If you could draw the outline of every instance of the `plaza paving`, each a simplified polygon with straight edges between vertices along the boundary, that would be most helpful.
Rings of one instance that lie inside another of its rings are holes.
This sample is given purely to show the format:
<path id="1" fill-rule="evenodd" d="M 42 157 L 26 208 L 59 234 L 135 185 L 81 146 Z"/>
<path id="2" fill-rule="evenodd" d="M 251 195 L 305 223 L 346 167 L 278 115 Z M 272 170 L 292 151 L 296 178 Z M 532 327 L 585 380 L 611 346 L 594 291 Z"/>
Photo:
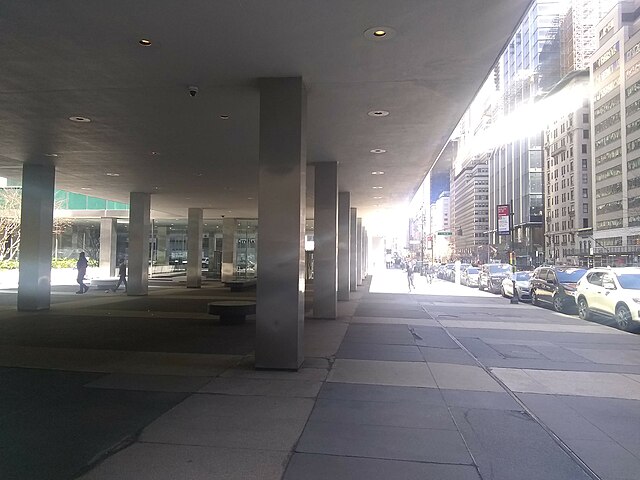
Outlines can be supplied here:
<path id="1" fill-rule="evenodd" d="M 637 480 L 640 476 L 640 336 L 524 304 L 512 305 L 501 297 L 440 281 L 430 284 L 416 276 L 416 289 L 409 294 L 404 273 L 398 270 L 383 270 L 340 305 L 338 320 L 305 320 L 305 363 L 298 372 L 257 371 L 252 368 L 255 318 L 240 326 L 222 326 L 204 312 L 211 298 L 250 298 L 254 292 L 230 293 L 218 284 L 207 282 L 202 289 L 188 290 L 178 281 L 153 284 L 148 297 L 134 297 L 92 290 L 82 296 L 73 294 L 73 287 L 56 287 L 51 311 L 33 314 L 15 312 L 15 291 L 6 289 L 0 299 L 0 477 L 4 479 L 308 479 L 569 480 L 578 479 Z"/>

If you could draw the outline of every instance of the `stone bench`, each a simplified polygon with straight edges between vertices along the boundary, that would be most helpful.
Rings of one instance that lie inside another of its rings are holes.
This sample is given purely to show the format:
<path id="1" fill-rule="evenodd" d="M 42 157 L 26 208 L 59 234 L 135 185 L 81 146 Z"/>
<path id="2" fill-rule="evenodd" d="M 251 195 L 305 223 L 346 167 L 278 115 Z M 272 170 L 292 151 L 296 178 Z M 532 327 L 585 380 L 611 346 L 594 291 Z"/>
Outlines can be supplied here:
<path id="1" fill-rule="evenodd" d="M 230 291 L 233 292 L 241 291 L 255 287 L 257 284 L 257 278 L 248 278 L 246 279 L 235 279 L 223 282 L 224 285 L 230 288 Z"/>
<path id="2" fill-rule="evenodd" d="M 240 324 L 246 322 L 246 315 L 251 315 L 256 313 L 256 303 L 251 301 L 244 301 L 226 300 L 224 301 L 215 301 L 207 304 L 207 313 L 213 315 L 218 315 L 220 318 L 220 322 L 224 324 Z"/>
<path id="3" fill-rule="evenodd" d="M 97 290 L 103 290 L 114 289 L 120 277 L 106 277 L 104 278 L 94 278 L 87 282 L 91 287 Z"/>

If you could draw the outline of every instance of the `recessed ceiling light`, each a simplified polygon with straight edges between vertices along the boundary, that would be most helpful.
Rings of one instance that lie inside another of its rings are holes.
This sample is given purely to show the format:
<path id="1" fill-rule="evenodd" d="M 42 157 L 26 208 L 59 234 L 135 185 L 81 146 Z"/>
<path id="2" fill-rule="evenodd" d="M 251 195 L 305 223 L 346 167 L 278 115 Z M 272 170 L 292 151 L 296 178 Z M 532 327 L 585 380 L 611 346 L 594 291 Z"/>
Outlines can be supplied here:
<path id="1" fill-rule="evenodd" d="M 383 110 L 372 110 L 367 113 L 368 116 L 375 117 L 384 117 L 389 115 L 389 111 Z"/>
<path id="2" fill-rule="evenodd" d="M 378 41 L 387 40 L 395 36 L 396 31 L 392 28 L 387 26 L 378 26 L 367 29 L 363 34 L 367 39 L 374 41 Z"/>
<path id="3" fill-rule="evenodd" d="M 382 171 L 374 171 L 370 173 L 373 175 L 382 175 L 386 172 Z"/>
<path id="4" fill-rule="evenodd" d="M 375 149 L 370 150 L 371 153 L 378 154 L 386 153 L 386 150 L 384 149 L 377 148 Z"/>
<path id="5" fill-rule="evenodd" d="M 106 174 L 107 176 L 116 177 L 120 176 L 120 174 L 118 173 L 107 172 Z"/>
<path id="6" fill-rule="evenodd" d="M 224 120 L 228 120 L 230 118 L 229 115 L 220 115 L 220 118 Z"/>
<path id="7" fill-rule="evenodd" d="M 81 187 L 81 190 L 85 190 L 87 191 L 92 190 L 91 188 L 87 187 Z"/>
<path id="8" fill-rule="evenodd" d="M 383 189 L 383 187 L 381 186 L 374 186 L 371 188 L 376 189 Z"/>
<path id="9" fill-rule="evenodd" d="M 52 153 L 46 153 L 48 154 L 44 154 L 44 156 L 49 157 L 58 157 L 58 154 Z"/>
<path id="10" fill-rule="evenodd" d="M 151 151 L 151 155 L 154 156 L 156 156 L 160 155 L 160 152 L 156 151 Z"/>
<path id="11" fill-rule="evenodd" d="M 381 196 L 374 196 L 373 199 L 377 199 L 376 200 L 384 198 Z"/>
<path id="12" fill-rule="evenodd" d="M 255 197 L 249 197 L 246 199 L 251 200 L 255 199 L 253 198 Z"/>
<path id="13" fill-rule="evenodd" d="M 91 119 L 87 117 L 77 116 L 72 116 L 68 119 L 74 122 L 81 123 L 87 123 L 91 122 Z"/>
<path id="14" fill-rule="evenodd" d="M 147 47 L 152 45 L 152 44 L 151 40 L 143 38 L 144 39 L 140 39 L 138 43 L 142 46 L 143 46 Z"/>

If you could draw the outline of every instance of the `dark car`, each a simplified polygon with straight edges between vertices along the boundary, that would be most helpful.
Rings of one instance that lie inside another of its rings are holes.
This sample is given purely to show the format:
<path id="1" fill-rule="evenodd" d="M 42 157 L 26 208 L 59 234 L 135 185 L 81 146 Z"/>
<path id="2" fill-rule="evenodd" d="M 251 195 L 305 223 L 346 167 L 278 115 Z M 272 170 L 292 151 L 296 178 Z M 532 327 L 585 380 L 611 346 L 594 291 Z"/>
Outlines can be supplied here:
<path id="1" fill-rule="evenodd" d="M 501 292 L 502 281 L 511 273 L 512 269 L 511 265 L 507 264 L 484 264 L 481 269 L 479 274 L 478 287 L 480 291 L 486 289 L 490 292 L 495 293 Z"/>
<path id="2" fill-rule="evenodd" d="M 582 277 L 586 273 L 586 269 L 573 267 L 569 267 L 552 266 L 550 267 L 539 267 L 534 271 L 530 281 L 532 304 L 537 305 L 547 305 L 552 306 L 557 312 L 575 312 L 577 308 L 575 300 L 577 283 Z"/>

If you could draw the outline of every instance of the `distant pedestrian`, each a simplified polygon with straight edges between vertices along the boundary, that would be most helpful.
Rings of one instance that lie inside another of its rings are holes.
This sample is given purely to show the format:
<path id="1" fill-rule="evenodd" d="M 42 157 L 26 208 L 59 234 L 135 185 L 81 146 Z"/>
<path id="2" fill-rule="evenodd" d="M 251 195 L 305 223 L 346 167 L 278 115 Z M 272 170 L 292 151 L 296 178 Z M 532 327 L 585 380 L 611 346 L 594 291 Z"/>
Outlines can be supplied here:
<path id="1" fill-rule="evenodd" d="M 121 284 L 124 284 L 125 292 L 127 291 L 126 269 L 126 263 L 124 259 L 120 261 L 118 273 L 119 273 L 119 279 L 117 284 L 115 288 L 113 288 L 113 292 L 116 292 Z"/>
<path id="2" fill-rule="evenodd" d="M 407 274 L 407 278 L 409 291 L 410 292 L 415 288 L 414 285 L 414 278 L 413 280 L 414 268 L 409 261 L 407 263 L 406 270 Z"/>
<path id="3" fill-rule="evenodd" d="M 86 275 L 86 272 L 88 264 L 86 257 L 84 252 L 80 252 L 78 260 L 76 266 L 77 272 L 77 283 L 79 284 L 80 290 L 75 293 L 78 294 L 84 294 L 90 288 L 84 284 L 84 279 Z"/>

